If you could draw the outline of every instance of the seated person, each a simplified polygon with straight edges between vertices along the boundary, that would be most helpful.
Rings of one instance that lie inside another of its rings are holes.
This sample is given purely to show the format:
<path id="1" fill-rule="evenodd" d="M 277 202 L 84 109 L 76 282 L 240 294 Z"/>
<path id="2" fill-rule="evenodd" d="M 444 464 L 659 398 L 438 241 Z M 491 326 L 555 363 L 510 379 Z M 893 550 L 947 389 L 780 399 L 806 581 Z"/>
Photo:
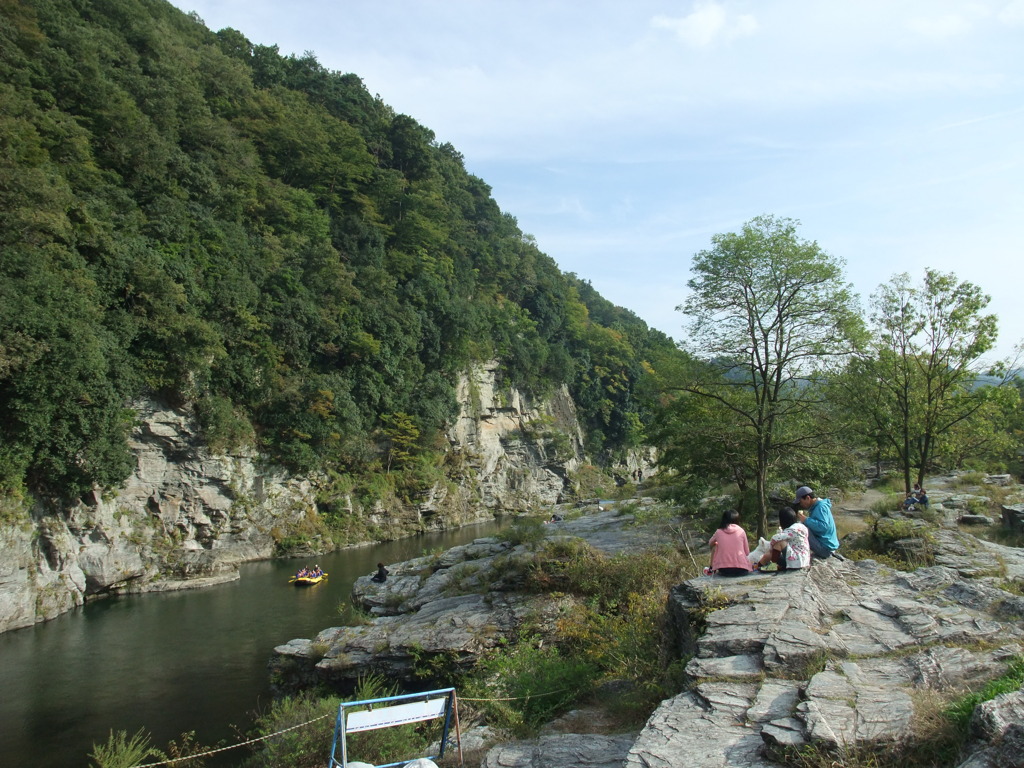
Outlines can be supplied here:
<path id="1" fill-rule="evenodd" d="M 705 575 L 716 573 L 723 576 L 739 576 L 748 574 L 752 568 L 748 558 L 749 546 L 746 532 L 739 524 L 740 514 L 735 510 L 728 510 L 723 513 L 719 527 L 708 542 L 712 552 L 710 567 L 704 570 Z"/>
<path id="2" fill-rule="evenodd" d="M 381 561 L 377 565 L 378 569 L 376 573 L 370 580 L 377 583 L 384 583 L 386 580 L 389 572 Z"/>
<path id="3" fill-rule="evenodd" d="M 773 561 L 778 563 L 779 571 L 805 568 L 810 565 L 811 553 L 808 537 L 808 528 L 799 520 L 795 511 L 788 507 L 779 509 L 780 532 L 774 535 L 771 540 L 771 550 L 761 559 L 760 566 L 764 566 Z"/>
<path id="4" fill-rule="evenodd" d="M 797 491 L 794 503 L 797 507 L 797 518 L 808 528 L 809 542 L 812 556 L 822 560 L 836 555 L 840 545 L 834 519 L 831 512 L 831 501 L 827 499 L 819 499 L 811 488 L 802 485 Z"/>

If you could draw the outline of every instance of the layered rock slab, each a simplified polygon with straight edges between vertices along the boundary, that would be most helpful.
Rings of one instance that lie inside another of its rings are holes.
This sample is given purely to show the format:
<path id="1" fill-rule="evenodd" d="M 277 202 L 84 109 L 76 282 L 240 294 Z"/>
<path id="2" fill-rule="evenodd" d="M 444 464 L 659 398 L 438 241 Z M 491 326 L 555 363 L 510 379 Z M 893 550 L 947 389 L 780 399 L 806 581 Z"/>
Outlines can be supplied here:
<path id="1" fill-rule="evenodd" d="M 1020 653 L 1023 634 L 1019 622 L 998 620 L 992 609 L 996 596 L 983 593 L 966 605 L 960 598 L 979 590 L 953 569 L 937 567 L 908 574 L 881 567 L 875 563 L 828 560 L 801 571 L 727 579 L 702 577 L 677 586 L 670 598 L 670 611 L 679 633 L 681 652 L 694 654 L 686 670 L 697 681 L 693 689 L 663 703 L 647 723 L 627 757 L 625 766 L 771 766 L 765 749 L 814 743 L 839 754 L 848 748 L 904 742 L 910 734 L 916 689 L 957 689 L 974 685 L 1003 673 L 1007 660 Z"/>

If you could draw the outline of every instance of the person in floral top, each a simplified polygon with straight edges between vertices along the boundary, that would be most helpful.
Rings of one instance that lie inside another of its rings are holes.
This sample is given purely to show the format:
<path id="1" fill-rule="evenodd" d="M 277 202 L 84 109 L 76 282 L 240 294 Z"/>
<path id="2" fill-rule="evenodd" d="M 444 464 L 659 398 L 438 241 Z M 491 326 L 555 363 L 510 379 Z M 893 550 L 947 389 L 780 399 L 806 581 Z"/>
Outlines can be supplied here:
<path id="1" fill-rule="evenodd" d="M 771 549 L 762 559 L 760 565 L 765 565 L 769 562 L 776 561 L 779 566 L 779 570 L 789 570 L 809 567 L 811 559 L 811 550 L 809 544 L 808 528 L 798 518 L 796 512 L 787 506 L 779 510 L 779 521 L 781 530 L 771 538 Z"/>

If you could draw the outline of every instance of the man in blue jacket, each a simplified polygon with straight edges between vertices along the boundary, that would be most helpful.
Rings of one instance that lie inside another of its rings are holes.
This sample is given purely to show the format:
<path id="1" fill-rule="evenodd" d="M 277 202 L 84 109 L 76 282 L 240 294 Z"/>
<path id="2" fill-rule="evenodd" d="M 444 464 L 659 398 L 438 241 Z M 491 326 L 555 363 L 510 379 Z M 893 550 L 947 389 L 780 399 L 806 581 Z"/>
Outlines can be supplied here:
<path id="1" fill-rule="evenodd" d="M 807 526 L 809 533 L 809 544 L 813 555 L 818 558 L 824 559 L 832 556 L 840 548 L 835 523 L 831 511 L 831 503 L 829 499 L 818 499 L 812 489 L 806 486 L 802 486 L 797 489 L 794 503 L 798 508 L 797 512 L 798 518 Z"/>

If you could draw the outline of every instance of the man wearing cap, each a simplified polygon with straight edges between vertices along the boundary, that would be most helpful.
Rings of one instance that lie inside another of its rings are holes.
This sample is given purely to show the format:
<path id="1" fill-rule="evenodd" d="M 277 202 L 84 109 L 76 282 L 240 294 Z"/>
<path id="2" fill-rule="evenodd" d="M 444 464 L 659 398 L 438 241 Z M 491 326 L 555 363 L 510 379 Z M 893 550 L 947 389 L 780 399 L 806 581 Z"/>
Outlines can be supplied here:
<path id="1" fill-rule="evenodd" d="M 831 511 L 831 503 L 829 499 L 818 499 L 812 489 L 806 486 L 802 486 L 797 489 L 794 503 L 797 507 L 798 518 L 805 524 L 809 532 L 809 544 L 813 555 L 818 558 L 823 559 L 830 557 L 839 549 L 839 543 L 835 523 Z"/>

